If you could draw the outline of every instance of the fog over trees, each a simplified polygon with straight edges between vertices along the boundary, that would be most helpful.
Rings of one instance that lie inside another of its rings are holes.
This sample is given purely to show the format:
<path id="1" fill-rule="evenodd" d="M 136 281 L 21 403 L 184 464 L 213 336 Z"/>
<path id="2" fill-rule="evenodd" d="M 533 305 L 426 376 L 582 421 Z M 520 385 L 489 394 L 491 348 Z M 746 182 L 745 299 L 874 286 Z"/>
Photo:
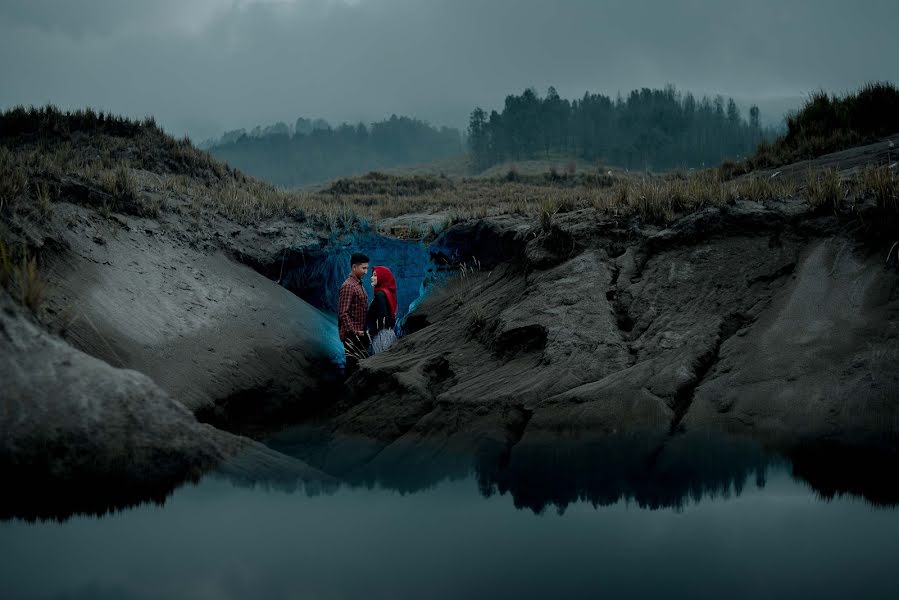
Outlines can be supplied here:
<path id="1" fill-rule="evenodd" d="M 761 126 L 759 107 L 751 106 L 745 118 L 734 101 L 721 96 L 696 98 L 691 93 L 681 94 L 672 85 L 662 89 L 633 90 L 626 98 L 619 95 L 616 99 L 600 94 L 585 93 L 581 99 L 571 101 L 561 98 L 552 86 L 542 98 L 531 87 L 519 95 L 507 95 L 501 112 L 477 108 L 471 113 L 468 134 L 468 143 L 475 168 L 479 170 L 501 162 L 554 155 L 571 156 L 627 168 L 656 170 L 715 165 L 726 159 L 740 158 L 752 153 L 759 142 L 774 137 L 775 131 Z"/>
<path id="2" fill-rule="evenodd" d="M 606 95 L 586 93 L 579 100 L 562 99 L 552 86 L 542 98 L 533 88 L 506 97 L 501 111 L 473 109 L 465 136 L 455 128 L 433 126 L 418 119 L 396 115 L 370 125 L 344 123 L 334 128 L 324 119 L 299 118 L 291 125 L 281 122 L 252 129 L 230 131 L 203 144 L 215 156 L 248 173 L 283 186 L 292 187 L 325 182 L 335 178 L 399 166 L 434 162 L 467 153 L 472 175 L 502 162 L 546 158 L 577 158 L 630 169 L 660 170 L 711 166 L 753 154 L 759 142 L 772 140 L 778 132 L 762 125 L 759 108 L 752 105 L 744 116 L 734 100 L 720 96 L 699 98 L 669 86 L 662 89 L 643 88 L 614 99 Z"/>
<path id="3" fill-rule="evenodd" d="M 248 173 L 282 186 L 292 187 L 324 182 L 338 177 L 401 165 L 434 161 L 464 153 L 461 131 L 453 128 L 432 126 L 426 122 L 403 116 L 393 115 L 388 119 L 368 125 L 360 123 L 355 125 L 345 123 L 335 127 L 321 119 L 299 118 L 292 127 L 282 122 L 266 127 L 258 126 L 248 133 L 244 129 L 227 132 L 219 139 L 204 144 L 213 155 Z"/>

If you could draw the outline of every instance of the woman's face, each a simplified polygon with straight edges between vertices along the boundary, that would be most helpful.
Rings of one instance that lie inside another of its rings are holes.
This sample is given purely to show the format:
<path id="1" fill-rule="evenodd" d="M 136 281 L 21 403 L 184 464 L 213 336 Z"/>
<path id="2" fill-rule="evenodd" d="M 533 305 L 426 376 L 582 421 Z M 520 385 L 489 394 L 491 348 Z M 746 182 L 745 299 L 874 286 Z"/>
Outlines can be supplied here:
<path id="1" fill-rule="evenodd" d="M 377 284 L 377 274 L 375 273 L 373 273 L 371 279 L 371 283 L 374 288 Z"/>

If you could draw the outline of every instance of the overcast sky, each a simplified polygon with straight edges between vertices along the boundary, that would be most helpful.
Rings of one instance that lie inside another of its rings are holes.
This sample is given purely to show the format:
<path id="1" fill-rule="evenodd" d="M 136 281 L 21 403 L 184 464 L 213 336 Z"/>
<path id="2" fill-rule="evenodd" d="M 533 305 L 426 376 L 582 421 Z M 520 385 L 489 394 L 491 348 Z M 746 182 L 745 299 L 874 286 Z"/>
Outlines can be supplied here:
<path id="1" fill-rule="evenodd" d="M 154 115 L 169 132 L 204 138 L 228 129 L 295 120 L 297 116 L 323 117 L 332 122 L 378 120 L 395 113 L 419 117 L 437 124 L 463 126 L 472 107 L 501 108 L 505 95 L 533 86 L 542 93 L 553 84 L 563 97 L 580 97 L 586 90 L 613 95 L 643 86 L 659 87 L 671 82 L 680 89 L 735 97 L 742 104 L 757 101 L 768 118 L 814 89 L 844 92 L 872 79 L 899 81 L 899 0 L 887 0 L 395 0 L 0 0 L 0 107 L 51 102 L 67 109 L 88 105 L 132 116 Z"/>

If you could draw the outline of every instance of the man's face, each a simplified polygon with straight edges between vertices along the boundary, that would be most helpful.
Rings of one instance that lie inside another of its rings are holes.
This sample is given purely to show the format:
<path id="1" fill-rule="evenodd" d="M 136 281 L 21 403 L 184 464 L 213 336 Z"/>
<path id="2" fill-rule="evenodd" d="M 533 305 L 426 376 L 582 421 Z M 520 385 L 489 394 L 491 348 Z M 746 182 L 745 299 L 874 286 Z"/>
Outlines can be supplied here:
<path id="1" fill-rule="evenodd" d="M 352 275 L 361 281 L 362 279 L 368 271 L 369 263 L 360 263 L 352 265 Z"/>

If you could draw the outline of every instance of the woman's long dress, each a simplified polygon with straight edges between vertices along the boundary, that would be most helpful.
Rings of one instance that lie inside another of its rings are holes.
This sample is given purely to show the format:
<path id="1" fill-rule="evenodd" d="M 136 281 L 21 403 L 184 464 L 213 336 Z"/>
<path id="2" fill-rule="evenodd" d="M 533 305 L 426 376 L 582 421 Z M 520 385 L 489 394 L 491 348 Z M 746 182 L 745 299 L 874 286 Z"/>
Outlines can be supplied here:
<path id="1" fill-rule="evenodd" d="M 369 354 L 373 355 L 386 350 L 396 341 L 395 326 L 395 318 L 390 309 L 390 304 L 386 294 L 382 291 L 376 292 L 368 310 L 366 322 L 369 335 L 371 339 Z"/>

